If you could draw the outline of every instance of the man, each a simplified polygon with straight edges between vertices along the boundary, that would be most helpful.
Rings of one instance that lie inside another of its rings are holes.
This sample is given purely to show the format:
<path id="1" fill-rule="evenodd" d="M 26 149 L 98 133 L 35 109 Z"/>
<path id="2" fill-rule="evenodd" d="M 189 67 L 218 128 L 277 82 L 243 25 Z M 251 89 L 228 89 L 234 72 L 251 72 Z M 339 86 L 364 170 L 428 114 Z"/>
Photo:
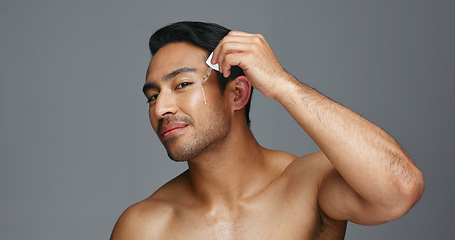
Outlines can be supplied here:
<path id="1" fill-rule="evenodd" d="M 170 158 L 176 161 L 187 161 L 189 169 L 163 186 L 148 198 L 128 208 L 119 219 L 113 231 L 112 239 L 343 239 L 347 221 L 368 225 L 380 224 L 403 216 L 421 197 L 424 187 L 423 176 L 406 153 L 394 139 L 381 129 L 350 110 L 340 105 L 298 81 L 282 68 L 263 36 L 230 30 L 218 25 L 195 22 L 181 22 L 161 28 L 150 38 L 150 48 L 153 56 L 150 62 L 143 91 L 149 102 L 149 112 L 151 124 L 167 151 Z M 248 113 L 252 87 L 283 105 L 291 115 L 323 151 L 298 158 L 290 153 L 265 149 L 258 144 L 250 131 Z M 213 57 L 210 63 L 219 65 L 219 72 L 211 71 L 205 61 L 212 51 Z"/>

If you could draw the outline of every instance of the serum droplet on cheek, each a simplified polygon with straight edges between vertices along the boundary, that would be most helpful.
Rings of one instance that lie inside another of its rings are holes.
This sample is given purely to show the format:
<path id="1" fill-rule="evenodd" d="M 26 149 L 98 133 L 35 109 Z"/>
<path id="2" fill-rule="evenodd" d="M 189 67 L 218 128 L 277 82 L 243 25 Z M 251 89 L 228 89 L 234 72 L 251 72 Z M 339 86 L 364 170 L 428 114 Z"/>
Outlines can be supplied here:
<path id="1" fill-rule="evenodd" d="M 204 103 L 207 104 L 206 98 L 204 90 L 204 88 L 203 84 L 201 84 L 201 88 L 203 96 Z"/>
<path id="2" fill-rule="evenodd" d="M 203 86 L 204 84 L 208 79 L 209 78 L 212 71 L 212 68 L 209 68 L 202 80 L 201 84 L 203 97 L 205 105 L 206 104 L 207 104 L 206 98 L 204 90 L 204 86 Z"/>

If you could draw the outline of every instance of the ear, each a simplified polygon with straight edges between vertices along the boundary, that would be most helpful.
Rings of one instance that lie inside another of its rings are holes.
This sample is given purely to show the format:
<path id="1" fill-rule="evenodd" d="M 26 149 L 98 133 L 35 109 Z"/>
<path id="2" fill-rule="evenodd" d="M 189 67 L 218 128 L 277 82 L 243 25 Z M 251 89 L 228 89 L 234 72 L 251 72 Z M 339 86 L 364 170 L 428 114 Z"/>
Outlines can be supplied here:
<path id="1" fill-rule="evenodd" d="M 244 76 L 239 76 L 233 80 L 232 83 L 233 84 L 231 90 L 231 98 L 233 109 L 234 110 L 239 110 L 243 108 L 246 105 L 250 98 L 251 90 L 251 85 L 247 78 Z"/>

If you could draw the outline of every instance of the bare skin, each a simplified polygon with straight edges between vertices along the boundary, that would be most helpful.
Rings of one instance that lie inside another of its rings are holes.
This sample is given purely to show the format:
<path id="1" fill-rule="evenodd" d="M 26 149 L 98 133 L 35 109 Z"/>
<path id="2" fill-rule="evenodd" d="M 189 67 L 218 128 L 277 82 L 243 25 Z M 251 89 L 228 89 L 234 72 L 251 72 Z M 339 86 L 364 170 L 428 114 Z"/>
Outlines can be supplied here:
<path id="1" fill-rule="evenodd" d="M 245 71 L 245 75 L 232 80 L 221 95 L 214 74 L 201 86 L 201 80 L 207 70 L 205 63 L 208 54 L 205 50 L 187 43 L 172 43 L 161 48 L 151 60 L 147 74 L 145 94 L 151 100 L 149 113 L 152 126 L 171 157 L 176 160 L 188 162 L 189 169 L 163 186 L 148 198 L 128 208 L 119 219 L 110 239 L 343 239 L 347 221 L 368 225 L 380 224 L 403 216 L 421 197 L 424 187 L 423 176 L 409 157 L 393 138 L 381 129 L 350 110 L 332 101 L 296 80 L 283 69 L 263 37 L 259 35 L 232 31 L 222 40 L 214 51 L 213 63 L 219 63 L 221 72 L 227 77 L 231 66 L 239 66 Z M 280 102 L 320 148 L 321 152 L 298 157 L 288 153 L 266 149 L 259 145 L 246 124 L 244 107 L 249 98 L 251 85 L 268 97 Z M 203 101 L 202 86 L 206 95 L 207 105 Z M 185 69 L 177 74 L 169 75 L 177 69 Z"/>

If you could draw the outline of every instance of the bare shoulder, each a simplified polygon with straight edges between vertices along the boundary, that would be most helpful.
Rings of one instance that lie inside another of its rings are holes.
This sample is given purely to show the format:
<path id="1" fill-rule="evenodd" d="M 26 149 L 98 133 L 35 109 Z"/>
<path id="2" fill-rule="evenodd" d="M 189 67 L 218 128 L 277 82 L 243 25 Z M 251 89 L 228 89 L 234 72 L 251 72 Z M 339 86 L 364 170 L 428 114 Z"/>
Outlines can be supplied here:
<path id="1" fill-rule="evenodd" d="M 301 180 L 303 176 L 307 180 L 311 179 L 316 181 L 320 183 L 325 176 L 334 168 L 333 166 L 324 153 L 320 152 L 316 152 L 300 157 L 296 157 L 288 166 L 286 170 L 288 174 Z"/>
<path id="2" fill-rule="evenodd" d="M 307 186 L 312 183 L 320 183 L 326 175 L 335 169 L 324 153 L 320 152 L 312 153 L 304 156 L 298 157 L 288 152 L 271 150 L 267 150 L 267 155 L 272 163 L 278 168 L 282 170 L 282 176 L 288 180 L 299 182 L 305 182 Z"/>
<path id="3" fill-rule="evenodd" d="M 159 236 L 159 229 L 166 224 L 166 220 L 172 215 L 172 208 L 169 207 L 157 201 L 144 200 L 131 206 L 127 209 L 124 212 L 120 217 L 117 222 L 112 233 L 111 240 L 124 239 L 144 239 L 156 236 Z M 148 227 L 153 226 L 152 229 Z"/>
<path id="4" fill-rule="evenodd" d="M 175 213 L 175 205 L 172 200 L 171 196 L 175 190 L 181 186 L 184 181 L 184 173 L 164 185 L 148 198 L 129 207 L 122 213 L 117 222 L 112 233 L 111 240 L 132 239 L 155 239 L 160 237 L 169 225 Z"/>

